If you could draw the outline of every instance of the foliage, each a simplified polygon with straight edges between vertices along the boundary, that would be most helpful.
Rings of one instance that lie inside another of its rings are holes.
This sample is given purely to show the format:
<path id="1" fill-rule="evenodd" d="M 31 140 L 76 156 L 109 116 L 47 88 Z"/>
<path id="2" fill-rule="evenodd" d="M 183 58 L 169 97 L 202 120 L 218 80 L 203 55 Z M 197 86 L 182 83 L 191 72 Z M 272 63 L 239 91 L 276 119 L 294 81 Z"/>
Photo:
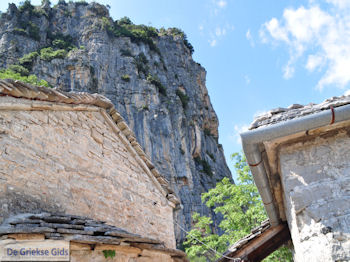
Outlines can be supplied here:
<path id="1" fill-rule="evenodd" d="M 37 41 L 41 40 L 40 39 L 40 34 L 39 27 L 35 24 L 29 21 L 25 22 L 21 21 L 19 24 L 20 27 L 16 27 L 13 29 L 13 33 L 21 35 L 28 36 Z"/>
<path id="2" fill-rule="evenodd" d="M 197 164 L 202 166 L 202 171 L 209 176 L 212 177 L 213 175 L 210 164 L 204 159 L 199 158 L 201 157 L 198 157 L 194 158 L 194 159 Z"/>
<path id="3" fill-rule="evenodd" d="M 75 2 L 77 5 L 84 5 L 82 6 L 89 5 L 87 4 L 89 3 L 84 0 L 79 0 Z"/>
<path id="4" fill-rule="evenodd" d="M 31 15 L 34 10 L 34 6 L 32 5 L 30 0 L 24 0 L 26 1 L 22 2 L 18 9 L 21 13 L 26 12 L 27 12 Z"/>
<path id="5" fill-rule="evenodd" d="M 188 40 L 186 35 L 184 35 L 183 41 L 185 46 L 187 47 L 190 52 L 191 56 L 194 52 L 194 49 L 192 45 Z"/>
<path id="6" fill-rule="evenodd" d="M 191 259 L 202 256 L 212 260 L 221 256 L 215 254 L 209 248 L 221 253 L 225 252 L 228 246 L 250 233 L 250 230 L 260 225 L 261 222 L 267 218 L 260 196 L 256 187 L 245 158 L 236 153 L 231 156 L 236 160 L 235 167 L 238 177 L 238 184 L 236 185 L 230 182 L 229 178 L 224 178 L 222 181 L 218 182 L 215 188 L 211 189 L 206 193 L 202 194 L 202 201 L 208 208 L 213 208 L 214 212 L 223 216 L 223 219 L 219 226 L 224 232 L 221 236 L 214 233 L 211 226 L 212 222 L 211 218 L 194 213 L 192 217 L 194 224 L 194 228 L 188 234 L 185 242 L 186 252 Z M 265 261 L 292 261 L 291 252 L 285 247 L 279 249 L 269 256 Z"/>
<path id="7" fill-rule="evenodd" d="M 35 24 L 31 22 L 28 22 L 27 29 L 28 27 L 28 33 L 29 37 L 30 37 L 37 41 L 40 41 L 40 32 L 39 27 Z"/>
<path id="8" fill-rule="evenodd" d="M 106 30 L 109 35 L 113 35 L 114 31 L 113 25 L 110 19 L 106 17 L 102 17 L 101 20 L 101 28 L 102 30 Z"/>
<path id="9" fill-rule="evenodd" d="M 121 55 L 124 56 L 129 57 L 133 57 L 132 53 L 130 49 L 121 49 Z"/>
<path id="10" fill-rule="evenodd" d="M 20 35 L 25 35 L 26 37 L 27 33 L 24 29 L 15 27 L 13 30 L 13 33 Z"/>
<path id="11" fill-rule="evenodd" d="M 207 136 L 211 136 L 212 135 L 210 129 L 206 128 L 204 130 L 204 134 Z"/>
<path id="12" fill-rule="evenodd" d="M 56 49 L 63 49 L 67 51 L 69 51 L 73 49 L 75 47 L 73 43 L 73 39 L 72 36 L 68 35 L 64 35 L 61 33 L 52 34 L 51 32 L 48 32 L 48 37 L 52 42 L 52 46 Z"/>
<path id="13" fill-rule="evenodd" d="M 28 76 L 29 74 L 29 70 L 26 68 L 20 65 L 11 65 L 7 68 L 10 70 L 16 73 L 18 73 L 22 76 Z"/>
<path id="14" fill-rule="evenodd" d="M 47 61 L 51 61 L 52 59 L 59 58 L 65 58 L 67 54 L 67 51 L 63 49 L 53 50 L 52 47 L 48 47 L 40 50 L 40 58 L 43 60 Z"/>
<path id="15" fill-rule="evenodd" d="M 182 30 L 174 27 L 173 28 L 169 28 L 166 30 L 163 28 L 160 29 L 160 34 L 163 35 L 169 35 L 175 37 L 179 37 L 183 39 L 183 41 L 184 45 L 188 48 L 192 56 L 194 49 L 191 43 L 188 41 L 187 36 Z"/>
<path id="16" fill-rule="evenodd" d="M 206 153 L 215 163 L 216 161 L 216 160 L 213 154 L 208 151 L 206 151 Z"/>
<path id="17" fill-rule="evenodd" d="M 120 25 L 131 25 L 133 24 L 129 17 L 123 16 L 125 17 L 120 18 L 122 19 L 117 20 L 117 24 Z"/>
<path id="18" fill-rule="evenodd" d="M 64 16 L 67 17 L 72 17 L 72 12 L 68 11 L 70 10 L 65 10 L 64 12 Z"/>
<path id="19" fill-rule="evenodd" d="M 48 4 L 50 7 L 51 3 L 49 0 L 42 0 L 41 2 L 41 6 L 42 5 Z"/>
<path id="20" fill-rule="evenodd" d="M 107 259 L 109 257 L 113 258 L 117 255 L 116 254 L 115 250 L 103 250 L 104 257 Z"/>
<path id="21" fill-rule="evenodd" d="M 30 19 L 34 14 L 34 16 L 39 17 L 43 15 L 47 16 L 48 18 L 48 14 L 44 10 L 40 8 L 36 8 L 32 5 L 30 0 L 24 0 L 26 1 L 22 2 L 18 9 L 21 14 L 19 24 L 20 22 L 20 27 L 24 30 L 28 29 L 28 36 L 38 41 L 40 40 L 39 30 L 38 26 L 31 22 L 26 18 L 24 18 L 23 13 L 28 13 Z M 23 20 L 23 18 L 25 19 L 27 20 Z"/>
<path id="22" fill-rule="evenodd" d="M 139 53 L 134 59 L 133 63 L 134 63 L 137 69 L 139 75 L 139 77 L 142 72 L 145 75 L 147 75 L 149 69 L 147 63 L 148 65 L 148 60 L 143 52 Z"/>
<path id="23" fill-rule="evenodd" d="M 128 17 L 124 17 L 112 23 L 110 19 L 106 17 L 101 17 L 101 28 L 107 31 L 108 34 L 112 36 L 113 35 L 117 37 L 129 37 L 132 42 L 136 43 L 140 43 L 142 42 L 148 45 L 150 49 L 160 55 L 160 51 L 153 40 L 153 38 L 158 37 L 158 30 L 154 27 L 143 25 L 134 25 Z"/>
<path id="24" fill-rule="evenodd" d="M 164 95 L 165 97 L 166 95 L 166 88 L 163 86 L 158 77 L 154 76 L 153 76 L 150 74 L 148 74 L 147 79 L 148 82 L 156 86 L 160 94 Z"/>
<path id="25" fill-rule="evenodd" d="M 33 52 L 26 54 L 22 57 L 19 60 L 19 64 L 27 68 L 28 70 L 32 65 L 33 63 L 35 58 L 39 55 L 39 53 L 35 51 L 36 52 Z"/>
<path id="26" fill-rule="evenodd" d="M 182 105 L 183 109 L 186 109 L 189 101 L 189 97 L 186 95 L 188 94 L 186 94 L 179 89 L 176 90 L 176 95 L 180 98 Z"/>
<path id="27" fill-rule="evenodd" d="M 25 76 L 21 76 L 20 73 L 17 73 L 9 69 L 1 69 L 0 72 L 0 79 L 12 79 L 17 80 L 34 85 L 40 86 L 44 86 L 49 87 L 49 85 L 47 81 L 43 80 L 38 80 L 36 76 L 34 75 Z"/>
<path id="28" fill-rule="evenodd" d="M 121 76 L 121 79 L 126 82 L 130 82 L 130 76 L 127 74 L 125 74 Z"/>

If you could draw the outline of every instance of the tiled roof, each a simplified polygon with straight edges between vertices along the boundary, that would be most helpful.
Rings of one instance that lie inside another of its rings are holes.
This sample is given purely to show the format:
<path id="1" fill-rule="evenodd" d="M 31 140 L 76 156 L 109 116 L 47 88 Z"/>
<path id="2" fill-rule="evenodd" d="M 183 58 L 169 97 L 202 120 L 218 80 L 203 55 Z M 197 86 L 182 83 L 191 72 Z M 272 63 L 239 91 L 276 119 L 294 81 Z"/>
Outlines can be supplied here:
<path id="1" fill-rule="evenodd" d="M 4 80 L 0 78 L 0 96 L 9 96 L 17 98 L 23 98 L 37 101 L 38 102 L 42 101 L 60 103 L 69 104 L 74 106 L 85 105 L 97 106 L 106 110 L 106 111 L 111 117 L 115 123 L 125 136 L 134 149 L 166 193 L 167 199 L 175 204 L 179 203 L 178 198 L 170 187 L 168 182 L 157 170 L 147 155 L 146 155 L 141 146 L 137 141 L 134 132 L 129 127 L 122 116 L 117 112 L 112 102 L 107 98 L 98 94 L 92 94 L 84 92 L 66 92 L 41 86 L 34 86 L 9 79 Z"/>
<path id="2" fill-rule="evenodd" d="M 333 108 L 345 105 L 350 104 L 350 96 L 341 96 L 339 97 L 334 97 L 327 99 L 323 102 L 319 104 L 315 104 L 311 103 L 305 106 L 297 104 L 293 104 L 287 108 L 279 108 L 273 109 L 268 112 L 261 115 L 255 118 L 249 129 L 255 129 L 260 127 L 267 126 L 277 123 L 301 117 L 323 111 L 330 108 L 332 106 Z"/>
<path id="3" fill-rule="evenodd" d="M 44 212 L 39 214 L 29 213 L 21 214 L 13 216 L 5 220 L 0 226 L 0 239 L 4 239 L 7 237 L 11 237 L 11 234 L 45 234 L 45 239 L 64 240 L 89 244 L 106 244 L 119 245 L 123 243 L 133 246 L 134 245 L 142 249 L 150 249 L 166 253 L 174 257 L 184 258 L 186 254 L 179 250 L 166 248 L 163 243 L 158 240 L 142 236 L 128 232 L 120 228 L 114 226 L 108 225 L 101 221 L 97 221 L 86 217 L 73 215 L 61 214 L 55 214 Z"/>
<path id="4" fill-rule="evenodd" d="M 47 239 L 64 239 L 67 234 L 69 235 L 69 240 L 80 240 L 83 242 L 94 243 L 119 244 L 126 241 L 131 242 L 135 242 L 155 244 L 163 244 L 159 241 L 154 239 L 142 237 L 139 235 L 130 233 L 120 228 L 105 224 L 105 222 L 95 220 L 80 216 L 61 214 L 53 214 L 44 212 L 38 214 L 26 213 L 13 216 L 5 220 L 0 226 L 0 236 L 2 235 L 24 233 L 43 233 Z"/>
<path id="5" fill-rule="evenodd" d="M 264 221 L 259 226 L 251 230 L 251 233 L 239 240 L 231 246 L 228 249 L 224 254 L 224 256 L 231 257 L 233 253 L 239 250 L 249 243 L 251 241 L 259 237 L 264 232 L 271 227 L 271 226 L 268 219 Z M 219 262 L 226 261 L 225 257 L 221 257 L 217 262 Z M 238 257 L 237 261 L 241 260 Z"/>

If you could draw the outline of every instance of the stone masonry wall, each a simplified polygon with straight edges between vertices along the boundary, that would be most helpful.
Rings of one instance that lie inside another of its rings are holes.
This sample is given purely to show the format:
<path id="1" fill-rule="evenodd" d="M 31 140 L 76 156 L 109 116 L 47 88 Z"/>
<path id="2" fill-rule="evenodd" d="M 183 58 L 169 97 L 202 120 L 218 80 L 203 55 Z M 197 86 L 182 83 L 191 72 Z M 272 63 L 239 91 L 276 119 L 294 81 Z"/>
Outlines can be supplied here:
<path id="1" fill-rule="evenodd" d="M 308 142 L 300 142 L 290 146 L 282 148 L 280 152 L 280 163 L 282 182 L 284 188 L 287 217 L 295 250 L 295 261 L 350 261 L 350 141 L 348 131 L 336 133 L 333 137 L 322 136 Z"/>
<path id="2" fill-rule="evenodd" d="M 97 107 L 95 111 L 22 111 L 0 110 L 0 222 L 12 214 L 38 211 L 61 212 L 89 217 L 93 219 L 105 221 L 110 224 L 124 229 L 130 232 L 165 241 L 167 247 L 174 248 L 175 244 L 173 221 L 173 208 L 140 166 L 106 121 Z"/>

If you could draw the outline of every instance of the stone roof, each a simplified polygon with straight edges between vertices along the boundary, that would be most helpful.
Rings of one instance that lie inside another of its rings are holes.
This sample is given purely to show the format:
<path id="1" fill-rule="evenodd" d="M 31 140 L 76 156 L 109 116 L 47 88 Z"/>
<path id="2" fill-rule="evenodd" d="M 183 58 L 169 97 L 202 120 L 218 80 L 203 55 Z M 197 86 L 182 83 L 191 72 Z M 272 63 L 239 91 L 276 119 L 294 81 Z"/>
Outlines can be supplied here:
<path id="1" fill-rule="evenodd" d="M 111 117 L 115 123 L 125 136 L 147 167 L 166 193 L 167 199 L 175 204 L 179 203 L 178 198 L 170 187 L 168 182 L 157 170 L 138 142 L 134 133 L 129 127 L 124 119 L 116 110 L 112 102 L 107 98 L 98 94 L 92 94 L 84 92 L 66 92 L 58 90 L 54 88 L 49 88 L 41 86 L 34 86 L 10 79 L 0 79 L 0 96 L 9 96 L 11 97 L 28 99 L 38 101 L 38 102 L 42 101 L 67 104 L 79 106 L 80 105 L 85 105 L 96 106 L 105 109 L 106 111 Z"/>
<path id="2" fill-rule="evenodd" d="M 250 130 L 265 126 L 267 126 L 281 122 L 286 121 L 297 118 L 312 114 L 317 113 L 330 108 L 331 106 L 335 108 L 343 105 L 350 104 L 350 96 L 341 96 L 339 97 L 334 97 L 327 99 L 323 102 L 319 104 L 310 103 L 310 104 L 304 106 L 299 104 L 294 104 L 286 108 L 278 108 L 270 110 L 270 111 L 255 118 L 253 122 L 249 128 Z"/>
<path id="3" fill-rule="evenodd" d="M 232 254 L 236 252 L 242 248 L 247 245 L 253 240 L 261 236 L 263 232 L 264 232 L 271 227 L 271 226 L 268 219 L 264 221 L 259 226 L 251 230 L 251 233 L 239 240 L 231 246 L 229 247 L 227 251 L 222 255 L 226 256 L 221 258 L 216 262 L 221 262 L 226 261 L 226 257 L 232 257 Z M 237 257 L 237 261 L 240 261 L 239 257 L 238 259 Z"/>
<path id="4" fill-rule="evenodd" d="M 61 214 L 55 214 L 44 212 L 39 214 L 29 213 L 21 214 L 13 216 L 5 220 L 0 226 L 0 239 L 4 239 L 7 237 L 11 237 L 11 234 L 44 234 L 45 239 L 62 240 L 88 244 L 106 244 L 119 245 L 123 243 L 135 245 L 140 248 L 156 250 L 158 251 L 167 253 L 172 256 L 177 257 L 184 257 L 187 255 L 183 252 L 178 250 L 166 248 L 163 243 L 158 240 L 141 236 L 137 234 L 133 234 L 115 226 L 108 225 L 101 221 L 97 221 L 86 217 L 73 215 Z"/>

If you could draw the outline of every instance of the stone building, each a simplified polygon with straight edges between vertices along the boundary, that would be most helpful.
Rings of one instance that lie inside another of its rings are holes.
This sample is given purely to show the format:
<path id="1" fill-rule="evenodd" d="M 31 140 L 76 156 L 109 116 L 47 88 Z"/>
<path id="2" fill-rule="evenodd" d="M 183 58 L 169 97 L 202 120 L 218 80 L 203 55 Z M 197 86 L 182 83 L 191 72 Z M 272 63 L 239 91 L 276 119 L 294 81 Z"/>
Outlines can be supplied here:
<path id="1" fill-rule="evenodd" d="M 166 181 L 158 172 L 135 138 L 133 133 L 108 99 L 96 94 L 60 92 L 54 89 L 30 86 L 16 81 L 0 79 L 0 241 L 7 241 L 29 239 L 42 240 L 47 239 L 66 240 L 70 242 L 70 261 L 105 261 L 102 250 L 113 250 L 116 254 L 112 261 L 186 261 L 185 254 L 181 251 L 175 249 L 173 210 L 179 202 Z"/>
<path id="2" fill-rule="evenodd" d="M 304 106 L 295 104 L 287 108 L 279 108 L 257 118 L 251 126 L 250 130 L 241 134 L 244 151 L 267 212 L 270 221 L 253 230 L 251 234 L 231 247 L 220 261 L 230 261 L 227 257 L 238 258 L 247 261 L 259 261 L 291 238 L 295 261 L 350 261 L 350 96 L 344 96 L 328 99 L 319 105 L 311 104 Z"/>

